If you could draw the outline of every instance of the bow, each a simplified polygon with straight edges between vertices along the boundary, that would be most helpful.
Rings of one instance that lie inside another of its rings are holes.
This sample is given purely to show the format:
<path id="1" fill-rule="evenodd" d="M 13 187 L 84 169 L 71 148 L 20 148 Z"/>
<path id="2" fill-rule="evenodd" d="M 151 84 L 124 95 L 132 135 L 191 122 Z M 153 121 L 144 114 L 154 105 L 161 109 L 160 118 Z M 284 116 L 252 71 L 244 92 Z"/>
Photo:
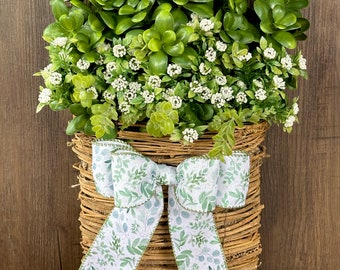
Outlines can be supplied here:
<path id="1" fill-rule="evenodd" d="M 79 269 L 83 270 L 98 269 L 104 270 L 108 269 L 131 270 L 136 269 L 141 258 L 157 226 L 163 211 L 163 198 L 162 185 L 169 185 L 168 219 L 172 245 L 178 269 L 201 269 L 226 270 L 227 266 L 222 247 L 217 232 L 212 212 L 216 206 L 227 208 L 243 207 L 248 189 L 249 163 L 249 156 L 242 152 L 237 152 L 230 156 L 226 156 L 224 162 L 217 159 L 210 159 L 206 156 L 189 158 L 185 160 L 176 167 L 156 163 L 136 151 L 128 144 L 119 140 L 97 141 L 93 143 L 93 174 L 97 190 L 101 195 L 115 198 L 115 207 L 107 218 L 86 255 Z"/>

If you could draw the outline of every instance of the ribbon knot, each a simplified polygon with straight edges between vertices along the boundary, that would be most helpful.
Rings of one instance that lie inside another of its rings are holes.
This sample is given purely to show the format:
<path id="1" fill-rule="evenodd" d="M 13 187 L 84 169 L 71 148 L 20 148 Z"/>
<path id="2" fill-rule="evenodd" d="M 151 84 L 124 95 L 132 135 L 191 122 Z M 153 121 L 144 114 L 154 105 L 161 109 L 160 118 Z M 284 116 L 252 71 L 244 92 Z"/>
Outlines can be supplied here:
<path id="1" fill-rule="evenodd" d="M 205 269 L 220 270 L 227 269 L 226 263 L 215 225 L 212 213 L 216 206 L 232 208 L 244 206 L 248 188 L 249 156 L 242 152 L 238 152 L 226 157 L 224 162 L 204 156 L 188 158 L 175 167 L 157 163 L 135 151 L 131 146 L 120 140 L 111 141 L 97 141 L 93 143 L 93 174 L 97 190 L 101 195 L 115 198 L 115 206 L 105 222 L 84 259 L 80 269 L 84 270 L 93 269 L 108 269 L 131 270 L 136 268 L 156 228 L 162 214 L 164 205 L 162 185 L 169 185 L 168 195 L 169 199 L 168 213 L 169 227 L 174 254 L 179 269 Z"/>

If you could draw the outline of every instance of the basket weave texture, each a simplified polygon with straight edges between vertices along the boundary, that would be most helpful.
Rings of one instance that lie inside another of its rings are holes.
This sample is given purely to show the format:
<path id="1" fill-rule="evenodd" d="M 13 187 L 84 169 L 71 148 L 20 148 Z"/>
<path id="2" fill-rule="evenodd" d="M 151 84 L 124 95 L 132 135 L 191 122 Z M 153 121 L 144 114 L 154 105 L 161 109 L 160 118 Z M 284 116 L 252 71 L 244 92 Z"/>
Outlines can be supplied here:
<path id="1" fill-rule="evenodd" d="M 260 199 L 260 167 L 265 156 L 265 148 L 261 145 L 264 140 L 268 126 L 266 122 L 255 125 L 248 125 L 235 131 L 235 137 L 236 141 L 234 149 L 248 152 L 251 158 L 250 183 L 245 207 L 235 209 L 225 209 L 217 207 L 213 213 L 221 243 L 226 257 L 229 270 L 240 270 L 257 269 L 259 265 L 259 256 L 261 252 L 260 233 L 260 215 L 263 208 Z M 78 133 L 72 140 L 72 148 L 80 160 L 74 166 L 79 172 L 78 178 L 80 185 L 79 199 L 81 208 L 80 215 L 81 244 L 84 254 L 86 254 L 95 237 L 114 205 L 114 199 L 104 197 L 97 193 L 93 179 L 92 170 L 92 143 L 93 137 Z M 134 131 L 120 131 L 119 138 L 127 141 L 138 151 L 156 162 L 171 165 L 177 165 L 186 158 L 206 154 L 213 145 L 212 136 L 215 134 L 206 134 L 194 143 L 186 147 L 179 143 L 170 142 L 168 138 L 154 138 L 145 133 Z M 163 214 L 148 247 L 139 263 L 138 270 L 146 270 L 177 269 L 173 253 L 168 229 L 167 208 L 167 188 L 163 187 L 165 202 Z"/>

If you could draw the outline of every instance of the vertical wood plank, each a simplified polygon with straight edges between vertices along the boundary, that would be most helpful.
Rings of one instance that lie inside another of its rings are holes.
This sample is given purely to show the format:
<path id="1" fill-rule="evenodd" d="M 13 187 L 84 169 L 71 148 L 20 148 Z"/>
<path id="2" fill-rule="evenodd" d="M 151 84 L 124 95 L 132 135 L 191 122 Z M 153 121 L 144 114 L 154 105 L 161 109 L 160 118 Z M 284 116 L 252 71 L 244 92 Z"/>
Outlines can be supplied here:
<path id="1" fill-rule="evenodd" d="M 37 92 L 40 80 L 31 75 L 47 64 L 48 58 L 44 48 L 45 44 L 41 38 L 42 30 L 52 19 L 49 6 L 49 1 L 1 1 L 0 10 L 0 33 L 1 114 L 1 128 L 2 138 L 0 144 L 0 180 L 0 201 L 1 205 L 0 214 L 1 219 L 0 232 L 0 269 L 21 269 L 25 270 L 38 269 L 77 269 L 79 265 L 81 254 L 79 243 L 80 234 L 78 228 L 78 220 L 79 204 L 77 200 L 78 190 L 69 187 L 77 181 L 72 165 L 76 158 L 66 145 L 68 139 L 64 131 L 65 125 L 70 116 L 64 113 L 53 113 L 47 110 L 39 114 L 35 114 L 35 108 L 37 104 Z"/>
<path id="2" fill-rule="evenodd" d="M 300 124 L 296 126 L 292 134 L 284 134 L 277 128 L 272 128 L 267 137 L 268 152 L 272 156 L 265 163 L 263 168 L 262 197 L 266 207 L 263 213 L 263 220 L 262 236 L 263 242 L 262 269 L 268 270 L 275 269 L 283 270 L 318 269 L 326 269 L 333 270 L 338 269 L 340 261 L 338 254 L 340 243 L 339 191 L 340 169 L 340 123 L 339 110 L 340 92 L 339 69 L 340 46 L 338 25 L 339 19 L 340 2 L 335 0 L 310 1 L 310 6 L 305 13 L 311 22 L 308 41 L 304 43 L 302 49 L 308 60 L 309 80 L 301 82 L 299 89 L 300 119 Z"/>

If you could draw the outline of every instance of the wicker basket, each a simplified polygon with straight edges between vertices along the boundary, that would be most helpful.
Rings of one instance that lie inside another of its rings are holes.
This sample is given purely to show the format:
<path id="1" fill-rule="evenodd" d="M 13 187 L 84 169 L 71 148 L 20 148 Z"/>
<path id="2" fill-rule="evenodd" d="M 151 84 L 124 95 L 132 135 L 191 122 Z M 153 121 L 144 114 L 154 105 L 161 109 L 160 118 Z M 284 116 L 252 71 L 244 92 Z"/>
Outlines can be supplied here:
<path id="1" fill-rule="evenodd" d="M 237 209 L 228 210 L 220 208 L 215 209 L 214 216 L 219 235 L 228 265 L 229 270 L 257 269 L 259 265 L 259 256 L 261 252 L 261 247 L 259 230 L 260 226 L 260 216 L 263 206 L 260 201 L 260 167 L 265 154 L 264 147 L 260 145 L 264 141 L 265 133 L 268 128 L 267 122 L 255 125 L 250 125 L 236 130 L 235 135 L 236 143 L 234 149 L 247 151 L 251 156 L 251 162 L 250 183 L 245 207 Z M 79 196 L 81 208 L 80 216 L 81 244 L 85 255 L 97 233 L 114 206 L 114 201 L 102 196 L 96 192 L 91 169 L 92 137 L 82 134 L 76 134 L 72 141 L 72 148 L 81 161 L 73 166 L 79 171 L 80 192 Z M 167 138 L 157 138 L 151 137 L 144 133 L 133 131 L 123 131 L 118 134 L 120 139 L 127 140 L 135 149 L 156 162 L 171 165 L 176 165 L 189 156 L 201 155 L 207 153 L 213 144 L 212 139 L 213 134 L 207 134 L 190 146 L 184 146 L 179 143 L 170 142 Z M 139 265 L 137 270 L 146 270 L 177 269 L 172 249 L 168 228 L 166 198 L 165 206 L 161 220 Z M 166 188 L 163 188 L 165 199 L 167 195 Z"/>

